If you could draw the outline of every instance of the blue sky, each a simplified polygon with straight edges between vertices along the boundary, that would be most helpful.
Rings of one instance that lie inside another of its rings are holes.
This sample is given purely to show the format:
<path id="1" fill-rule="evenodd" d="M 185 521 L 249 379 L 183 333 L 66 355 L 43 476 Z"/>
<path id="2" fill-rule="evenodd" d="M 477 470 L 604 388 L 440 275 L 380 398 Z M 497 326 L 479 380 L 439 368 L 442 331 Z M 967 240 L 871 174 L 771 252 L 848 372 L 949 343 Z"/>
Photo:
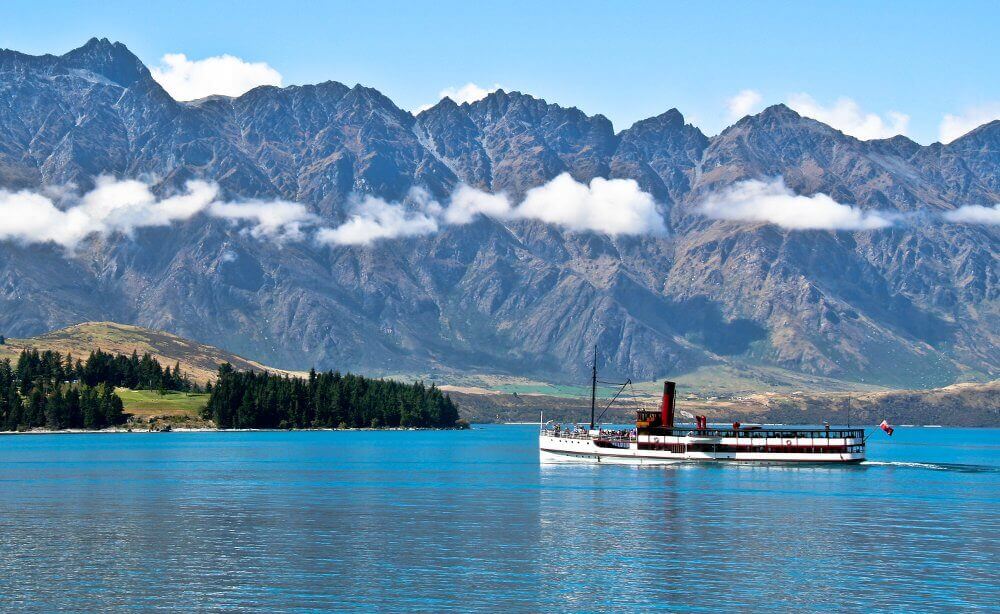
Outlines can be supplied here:
<path id="1" fill-rule="evenodd" d="M 16 0 L 4 3 L 0 46 L 30 53 L 63 53 L 96 35 L 122 41 L 152 68 L 165 54 L 184 53 L 191 62 L 227 53 L 248 62 L 265 62 L 286 85 L 332 80 L 374 86 L 408 110 L 435 101 L 443 90 L 473 83 L 488 89 L 496 84 L 609 117 L 619 129 L 675 106 L 710 135 L 720 131 L 736 113 L 781 101 L 864 138 L 901 130 L 922 144 L 939 140 L 946 116 L 951 115 L 950 134 L 1000 115 L 1000 48 L 995 28 L 1000 22 L 1000 2 L 519 2 L 221 2 L 77 3 Z M 732 111 L 727 106 L 740 91 L 746 92 Z"/>

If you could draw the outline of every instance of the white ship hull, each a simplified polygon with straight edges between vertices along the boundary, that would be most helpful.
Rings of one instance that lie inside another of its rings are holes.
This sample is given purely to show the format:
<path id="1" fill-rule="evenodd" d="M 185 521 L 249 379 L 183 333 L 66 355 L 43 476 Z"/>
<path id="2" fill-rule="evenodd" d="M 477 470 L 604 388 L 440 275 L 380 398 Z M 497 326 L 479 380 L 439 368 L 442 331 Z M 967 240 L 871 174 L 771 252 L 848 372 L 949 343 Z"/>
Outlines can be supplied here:
<path id="1" fill-rule="evenodd" d="M 705 461 L 748 463 L 846 463 L 859 462 L 865 459 L 863 437 L 824 438 L 822 432 L 789 432 L 777 437 L 761 436 L 781 433 L 756 433 L 751 436 L 726 437 L 697 434 L 676 437 L 649 435 L 634 436 L 627 440 L 610 440 L 597 433 L 582 435 L 555 434 L 551 431 L 543 431 L 539 437 L 540 460 L 545 463 L 585 462 L 619 464 L 660 465 L 682 462 Z M 802 437 L 802 433 L 819 436 Z"/>

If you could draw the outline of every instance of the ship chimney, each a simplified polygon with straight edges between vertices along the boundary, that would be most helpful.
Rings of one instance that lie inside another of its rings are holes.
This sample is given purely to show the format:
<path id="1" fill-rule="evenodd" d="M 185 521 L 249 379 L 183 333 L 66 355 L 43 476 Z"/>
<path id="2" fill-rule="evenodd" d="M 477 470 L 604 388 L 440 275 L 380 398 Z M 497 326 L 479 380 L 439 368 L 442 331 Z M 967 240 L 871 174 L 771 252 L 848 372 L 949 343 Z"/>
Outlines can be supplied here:
<path id="1" fill-rule="evenodd" d="M 665 381 L 663 395 L 661 403 L 661 426 L 668 428 L 674 428 L 675 397 L 675 382 L 669 381 Z"/>

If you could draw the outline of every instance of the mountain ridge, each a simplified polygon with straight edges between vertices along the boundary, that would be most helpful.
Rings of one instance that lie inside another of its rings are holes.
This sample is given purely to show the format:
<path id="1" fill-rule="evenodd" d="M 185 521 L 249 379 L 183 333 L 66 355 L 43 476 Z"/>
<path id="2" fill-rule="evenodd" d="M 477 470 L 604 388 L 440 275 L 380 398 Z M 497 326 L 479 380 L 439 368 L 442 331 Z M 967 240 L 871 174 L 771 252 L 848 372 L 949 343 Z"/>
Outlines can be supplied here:
<path id="1" fill-rule="evenodd" d="M 616 132 L 608 119 L 516 92 L 499 91 L 471 104 L 439 104 L 413 116 L 373 88 L 330 81 L 315 85 L 256 88 L 240 96 L 177 103 L 150 79 L 144 66 L 128 71 L 130 52 L 105 40 L 63 56 L 0 55 L 0 90 L 12 103 L 0 116 L 0 188 L 39 190 L 73 183 L 86 190 L 98 175 L 156 178 L 157 192 L 176 190 L 193 177 L 215 181 L 225 197 L 298 201 L 332 225 L 344 221 L 357 194 L 401 201 L 416 186 L 443 200 L 461 183 L 516 198 L 565 172 L 582 183 L 598 177 L 632 179 L 655 198 L 671 234 L 662 237 L 578 233 L 532 220 L 501 221 L 487 217 L 425 237 L 397 239 L 364 247 L 320 247 L 305 243 L 275 245 L 241 234 L 222 220 L 200 219 L 93 242 L 72 258 L 51 247 L 0 243 L 0 333 L 27 334 L 86 319 L 115 319 L 164 329 L 294 369 L 308 364 L 377 372 L 482 369 L 566 379 L 580 376 L 590 346 L 605 347 L 604 371 L 645 379 L 705 365 L 750 360 L 831 376 L 923 387 L 998 373 L 997 234 L 995 227 L 930 224 L 861 232 L 790 231 L 771 225 L 707 219 L 697 209 L 702 196 L 740 181 L 780 177 L 799 195 L 825 194 L 863 209 L 926 213 L 1000 201 L 999 121 L 981 127 L 947 145 L 924 146 L 902 140 L 860 141 L 778 104 L 709 138 L 674 109 Z M 106 83 L 68 70 L 53 81 L 45 76 L 69 54 L 64 66 L 120 79 Z"/>

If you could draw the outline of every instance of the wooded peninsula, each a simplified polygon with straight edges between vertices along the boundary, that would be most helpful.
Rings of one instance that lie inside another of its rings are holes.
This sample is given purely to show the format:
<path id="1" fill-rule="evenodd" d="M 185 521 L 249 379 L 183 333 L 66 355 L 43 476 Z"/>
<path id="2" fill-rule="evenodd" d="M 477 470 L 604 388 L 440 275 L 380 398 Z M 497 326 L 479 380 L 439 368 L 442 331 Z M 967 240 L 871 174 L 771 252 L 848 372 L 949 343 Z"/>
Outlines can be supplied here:
<path id="1" fill-rule="evenodd" d="M 434 385 L 427 387 L 421 382 L 406 384 L 390 380 L 373 379 L 347 373 L 310 371 L 307 379 L 248 371 L 236 371 L 228 365 L 222 365 L 204 414 L 221 428 L 388 428 L 404 427 L 425 428 L 453 428 L 458 426 L 458 409 L 451 399 Z"/>
<path id="2" fill-rule="evenodd" d="M 202 415 L 220 428 L 454 428 L 464 426 L 458 419 L 458 410 L 451 398 L 433 385 L 427 387 L 421 382 L 410 384 L 330 371 L 322 373 L 311 371 L 308 378 L 236 370 L 228 363 L 221 365 L 216 381 L 202 386 L 188 378 L 178 365 L 165 367 L 149 354 L 110 354 L 96 349 L 84 360 L 75 360 L 71 354 L 25 349 L 14 364 L 8 359 L 0 360 L 0 429 L 8 431 L 83 429 L 90 430 L 124 426 L 130 418 L 116 389 L 159 391 L 160 395 L 176 392 L 209 393 Z"/>

